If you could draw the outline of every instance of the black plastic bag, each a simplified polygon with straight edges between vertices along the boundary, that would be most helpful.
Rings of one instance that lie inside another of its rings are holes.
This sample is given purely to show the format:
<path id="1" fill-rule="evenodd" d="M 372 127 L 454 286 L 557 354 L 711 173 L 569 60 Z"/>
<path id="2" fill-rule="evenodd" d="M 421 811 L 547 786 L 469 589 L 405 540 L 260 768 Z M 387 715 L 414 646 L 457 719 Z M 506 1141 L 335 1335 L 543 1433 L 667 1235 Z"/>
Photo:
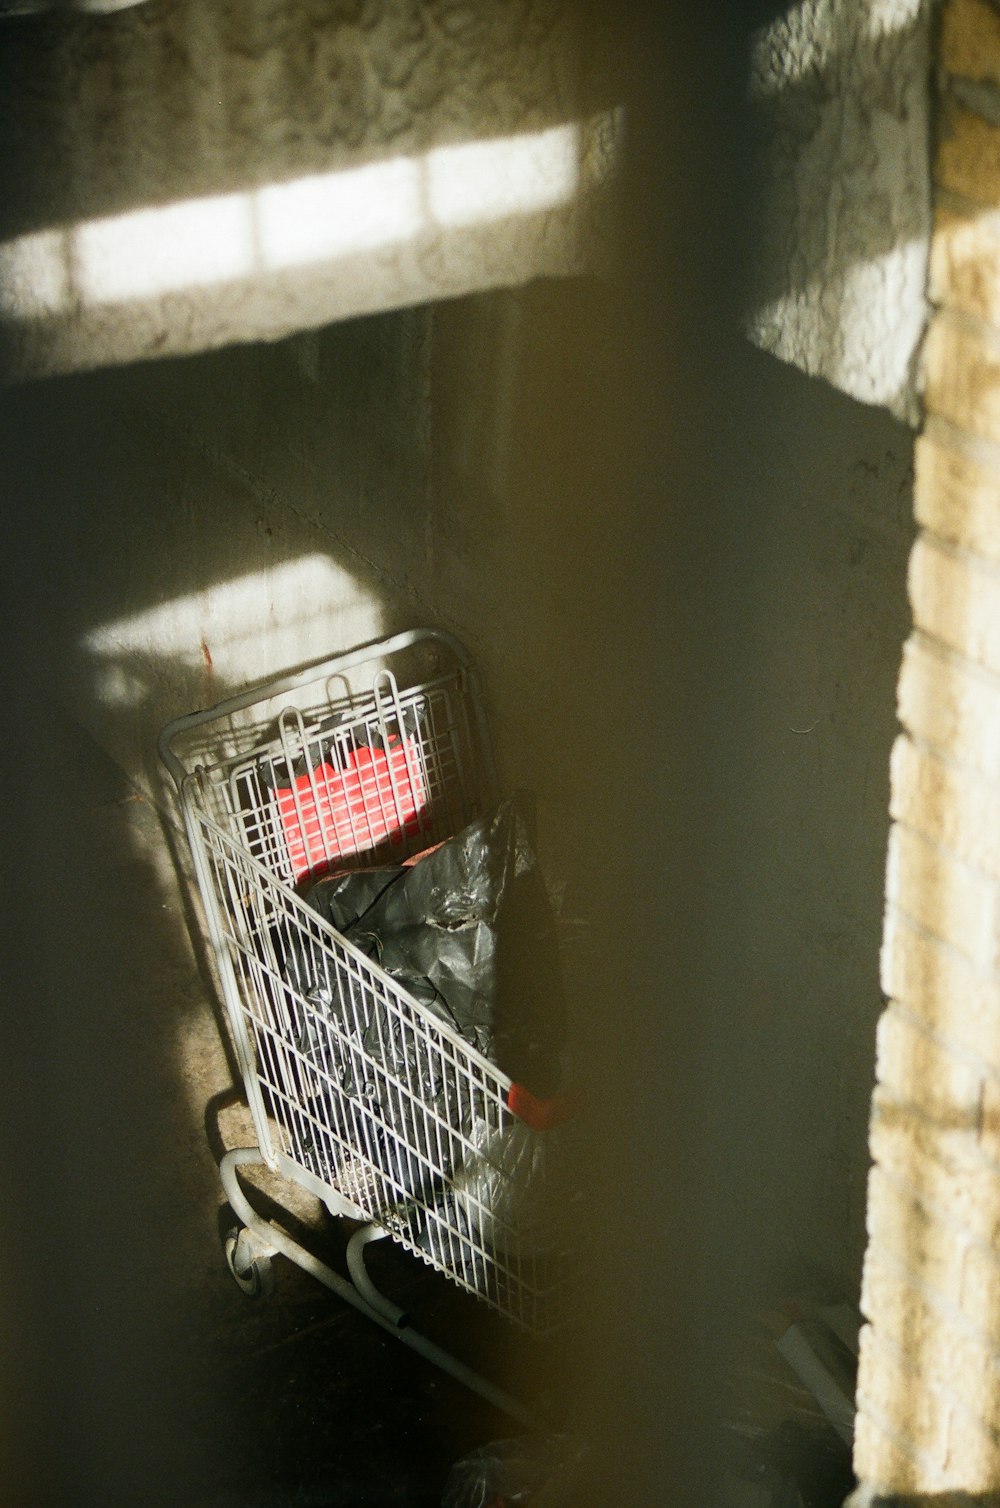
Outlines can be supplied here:
<path id="1" fill-rule="evenodd" d="M 508 799 L 450 839 L 408 864 L 329 875 L 311 885 L 304 897 L 313 908 L 416 999 L 515 1080 L 543 1098 L 557 1090 L 565 1028 L 565 1008 L 559 975 L 555 921 L 530 839 L 524 795 Z M 454 1168 L 442 1164 L 442 1148 L 434 1130 L 435 1118 L 471 1136 L 476 1112 L 444 1054 L 428 1052 L 400 1005 L 388 1003 L 324 947 L 299 933 L 284 937 L 284 975 L 295 992 L 289 1004 L 296 1019 L 300 1052 L 336 1084 L 342 1094 L 364 1106 L 366 1156 L 388 1179 L 398 1201 L 412 1196 L 431 1207 L 448 1198 L 444 1185 Z M 463 1230 L 464 1207 L 456 1207 L 450 1218 Z"/>
<path id="2" fill-rule="evenodd" d="M 510 798 L 411 865 L 350 872 L 321 879 L 306 892 L 307 902 L 411 994 L 511 1077 L 542 1097 L 556 1092 L 565 1033 L 565 1008 L 559 976 L 555 922 L 530 839 L 524 796 Z M 344 978 L 338 992 L 331 960 L 293 940 L 286 958 L 286 978 L 302 996 L 344 1016 Z M 420 1077 L 427 1066 L 407 1061 L 407 1049 L 392 1013 L 377 1009 L 363 1013 L 365 1052 L 396 1075 L 408 1066 Z M 348 1093 L 357 1091 L 356 1063 L 342 1085 Z M 433 1099 L 439 1087 L 429 1082 L 421 1087 Z"/>

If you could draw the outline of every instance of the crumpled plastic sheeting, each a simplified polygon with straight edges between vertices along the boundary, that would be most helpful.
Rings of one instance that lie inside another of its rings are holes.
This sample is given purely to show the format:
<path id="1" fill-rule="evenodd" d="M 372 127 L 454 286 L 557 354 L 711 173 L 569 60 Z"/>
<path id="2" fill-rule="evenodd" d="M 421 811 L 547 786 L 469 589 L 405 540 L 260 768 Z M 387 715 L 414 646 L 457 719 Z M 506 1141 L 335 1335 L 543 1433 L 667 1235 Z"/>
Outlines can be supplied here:
<path id="1" fill-rule="evenodd" d="M 454 1204 L 476 1243 L 506 1258 L 516 1259 L 557 1252 L 564 1234 L 554 1196 L 553 1175 L 565 1130 L 561 1129 L 538 1133 L 517 1120 L 498 1130 L 477 1117 L 470 1135 L 474 1150 L 455 1171 L 450 1182 Z"/>
<path id="2" fill-rule="evenodd" d="M 320 879 L 305 894 L 310 905 L 412 995 L 512 1078 L 544 1097 L 557 1089 L 565 1026 L 565 1007 L 559 976 L 555 922 L 530 839 L 523 795 L 512 797 L 410 866 L 358 871 Z M 292 940 L 286 956 L 285 977 L 304 997 L 344 1017 L 344 1004 L 337 989 L 333 960 Z M 364 1031 L 364 1052 L 396 1075 L 410 1066 L 412 1082 L 427 1078 L 429 1067 L 401 1042 L 395 1014 L 378 1006 Z M 359 1092 L 357 1056 L 340 1082 L 347 1093 Z M 433 1099 L 439 1087 L 428 1081 L 420 1086 Z"/>
<path id="3" fill-rule="evenodd" d="M 555 920 L 531 844 L 523 794 L 511 798 L 411 864 L 343 873 L 316 881 L 304 896 L 313 908 L 382 968 L 405 990 L 515 1080 L 544 1096 L 557 1090 L 565 1031 L 565 1007 L 559 974 Z M 454 1167 L 444 1164 L 434 1117 L 468 1136 L 474 1130 L 474 1109 L 446 1060 L 406 1027 L 407 1007 L 389 1006 L 328 950 L 298 931 L 275 940 L 284 955 L 284 977 L 310 1009 L 291 999 L 299 1050 L 338 1085 L 340 1092 L 377 1112 L 365 1117 L 368 1158 L 388 1176 L 399 1195 L 446 1207 L 451 1223 L 475 1238 L 478 1251 L 505 1229 L 507 1248 L 538 1254 L 537 1238 L 517 1236 L 517 1188 L 503 1182 L 510 1174 L 527 1174 L 519 1188 L 538 1203 L 543 1179 L 539 1141 L 521 1137 L 513 1125 L 461 1160 L 461 1187 L 448 1186 Z M 462 1250 L 473 1264 L 480 1260 L 466 1242 Z M 492 1216 L 484 1207 L 491 1197 L 499 1202 Z M 394 1093 L 385 1076 L 409 1092 Z M 434 1227 L 424 1240 L 445 1239 Z M 432 1117 L 408 1098 L 411 1090 Z"/>
<path id="4" fill-rule="evenodd" d="M 562 1435 L 537 1435 L 497 1441 L 470 1453 L 455 1463 L 449 1475 L 441 1501 L 441 1508 L 518 1508 L 531 1502 L 535 1494 L 552 1481 L 571 1459 L 572 1451 L 569 1441 Z"/>

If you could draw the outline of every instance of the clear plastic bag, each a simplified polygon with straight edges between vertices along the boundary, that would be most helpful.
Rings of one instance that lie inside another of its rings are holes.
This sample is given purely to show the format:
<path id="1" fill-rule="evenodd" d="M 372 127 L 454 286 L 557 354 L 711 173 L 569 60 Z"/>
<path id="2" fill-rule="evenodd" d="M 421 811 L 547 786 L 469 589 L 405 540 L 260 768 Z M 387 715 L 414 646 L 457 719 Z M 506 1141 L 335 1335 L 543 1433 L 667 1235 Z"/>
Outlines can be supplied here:
<path id="1" fill-rule="evenodd" d="M 566 1469 L 574 1454 L 568 1438 L 561 1435 L 532 1435 L 494 1442 L 461 1458 L 452 1468 L 442 1497 L 441 1508 L 522 1508 Z"/>
<path id="2" fill-rule="evenodd" d="M 565 1007 L 559 970 L 555 921 L 531 843 L 528 798 L 520 792 L 411 864 L 325 877 L 305 892 L 308 903 L 378 964 L 404 988 L 510 1076 L 543 1096 L 557 1090 L 565 1031 Z M 285 978 L 303 998 L 335 1012 L 349 983 L 333 959 L 295 936 L 275 941 L 283 953 Z M 406 1058 L 402 1044 L 394 1044 L 394 1018 L 379 1022 L 366 1046 L 378 1054 L 387 1042 L 392 1064 L 419 1075 L 419 1064 Z M 349 1008 L 342 1012 L 345 1022 L 354 1018 Z"/>
<path id="3" fill-rule="evenodd" d="M 550 1256 L 559 1249 L 561 1233 L 552 1175 L 560 1152 L 561 1129 L 539 1132 L 516 1120 L 497 1130 L 478 1118 L 473 1125 L 470 1138 L 474 1148 L 453 1174 L 451 1181 L 454 1202 L 469 1230 L 485 1248 L 512 1259 Z"/>

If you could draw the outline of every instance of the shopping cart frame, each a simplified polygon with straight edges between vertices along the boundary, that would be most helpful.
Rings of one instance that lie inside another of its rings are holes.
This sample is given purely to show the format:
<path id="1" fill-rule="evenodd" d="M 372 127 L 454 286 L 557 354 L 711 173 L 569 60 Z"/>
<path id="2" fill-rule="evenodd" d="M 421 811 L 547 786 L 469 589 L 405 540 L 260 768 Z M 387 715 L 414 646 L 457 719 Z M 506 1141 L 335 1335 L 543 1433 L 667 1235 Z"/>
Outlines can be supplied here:
<path id="1" fill-rule="evenodd" d="M 231 944 L 206 841 L 206 832 L 218 846 L 225 836 L 213 824 L 197 798 L 208 768 L 202 762 L 186 763 L 176 747 L 214 727 L 222 727 L 259 705 L 271 705 L 369 664 L 385 664 L 418 647 L 446 653 L 465 691 L 479 766 L 479 802 L 492 803 L 498 791 L 495 754 L 475 665 L 466 648 L 452 635 L 440 629 L 415 629 L 315 661 L 294 672 L 259 683 L 212 706 L 171 720 L 159 735 L 158 753 L 172 780 L 183 818 L 205 915 L 205 921 L 258 1144 L 227 1151 L 219 1164 L 222 1187 L 240 1226 L 226 1240 L 226 1257 L 233 1275 L 248 1294 L 267 1286 L 271 1257 L 283 1254 L 345 1301 L 431 1362 L 525 1426 L 533 1419 L 523 1404 L 411 1327 L 407 1314 L 376 1288 L 365 1267 L 365 1251 L 370 1242 L 395 1233 L 332 1184 L 275 1145 L 261 1087 L 258 1053 L 248 1029 L 243 992 L 234 967 Z M 347 1242 L 349 1282 L 274 1222 L 255 1211 L 241 1182 L 245 1171 L 261 1164 L 318 1197 L 332 1213 L 363 1222 Z M 433 1028 L 474 1063 L 506 1093 L 511 1081 L 438 1021 Z M 248 853 L 240 853 L 240 863 L 253 880 L 262 883 L 263 867 Z M 379 968 L 358 953 L 369 973 Z M 337 947 L 351 953 L 351 945 L 338 937 Z"/>

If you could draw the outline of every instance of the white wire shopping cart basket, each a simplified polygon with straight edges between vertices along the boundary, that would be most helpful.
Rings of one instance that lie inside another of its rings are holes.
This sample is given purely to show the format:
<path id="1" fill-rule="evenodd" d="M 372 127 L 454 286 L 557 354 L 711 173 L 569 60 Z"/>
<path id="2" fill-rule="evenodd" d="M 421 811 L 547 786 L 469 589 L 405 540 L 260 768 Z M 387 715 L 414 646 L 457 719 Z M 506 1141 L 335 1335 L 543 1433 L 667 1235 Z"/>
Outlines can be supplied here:
<path id="1" fill-rule="evenodd" d="M 363 1265 L 364 1245 L 385 1234 L 520 1326 L 543 1333 L 559 1323 L 564 1289 L 562 1256 L 527 1241 L 518 1188 L 527 1137 L 537 1202 L 543 1118 L 527 1133 L 518 1114 L 532 1098 L 309 906 L 299 892 L 319 875 L 402 862 L 449 838 L 481 814 L 497 796 L 495 762 L 474 665 L 462 645 L 444 632 L 421 629 L 349 652 L 172 721 L 160 735 L 159 752 L 176 785 L 204 908 L 205 919 L 258 1143 L 226 1153 L 220 1170 L 227 1197 L 242 1226 L 227 1242 L 227 1256 L 236 1279 L 252 1292 L 274 1253 L 283 1253 L 410 1345 L 520 1418 L 521 1406 L 407 1326 L 405 1314 L 375 1289 Z M 251 1207 L 237 1171 L 259 1161 L 320 1197 L 332 1213 L 365 1222 L 347 1244 L 351 1284 Z M 301 992 L 286 966 L 289 946 L 315 963 L 326 988 Z M 387 1053 L 382 1037 L 391 1033 L 407 1052 Z"/>

